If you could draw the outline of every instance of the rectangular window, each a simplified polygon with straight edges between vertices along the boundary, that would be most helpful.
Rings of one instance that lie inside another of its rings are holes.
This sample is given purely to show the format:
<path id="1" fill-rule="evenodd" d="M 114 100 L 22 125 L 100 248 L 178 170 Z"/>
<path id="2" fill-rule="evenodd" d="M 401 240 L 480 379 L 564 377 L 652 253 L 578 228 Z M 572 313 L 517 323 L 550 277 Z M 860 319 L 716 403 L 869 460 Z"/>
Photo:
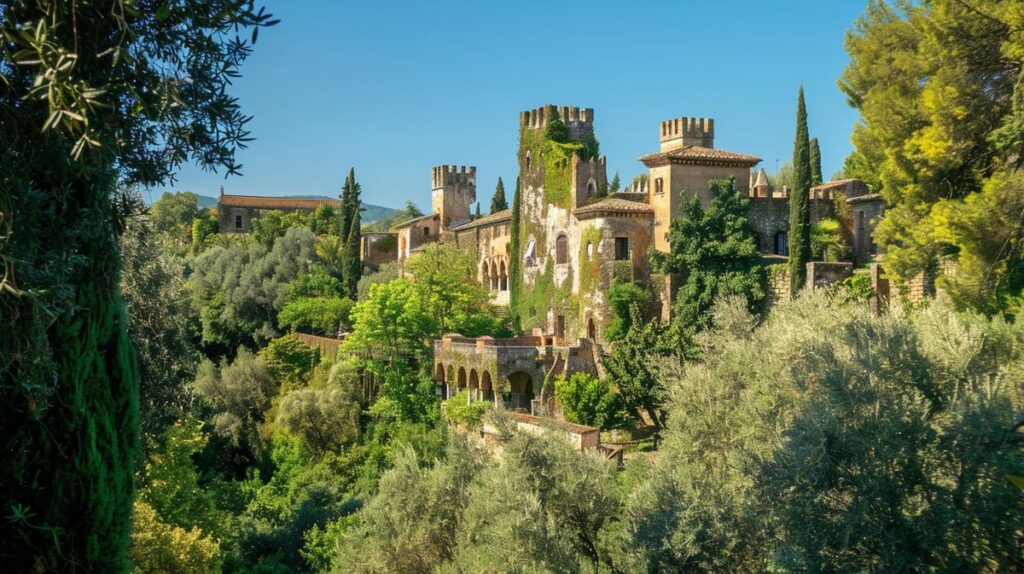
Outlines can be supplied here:
<path id="1" fill-rule="evenodd" d="M 622 261 L 629 260 L 630 258 L 629 239 L 626 237 L 615 237 L 615 260 Z"/>
<path id="2" fill-rule="evenodd" d="M 234 224 L 235 228 L 239 229 L 243 228 L 243 219 L 241 215 L 235 215 L 234 218 Z"/>
<path id="3" fill-rule="evenodd" d="M 429 227 L 425 227 L 423 228 L 424 236 L 429 236 L 430 234 L 430 229 Z"/>
<path id="4" fill-rule="evenodd" d="M 664 192 L 664 182 L 663 178 L 656 178 L 655 181 L 655 193 L 659 193 L 660 194 Z"/>
<path id="5" fill-rule="evenodd" d="M 565 335 L 565 317 L 560 315 L 556 317 L 555 334 L 556 338 L 564 339 Z"/>

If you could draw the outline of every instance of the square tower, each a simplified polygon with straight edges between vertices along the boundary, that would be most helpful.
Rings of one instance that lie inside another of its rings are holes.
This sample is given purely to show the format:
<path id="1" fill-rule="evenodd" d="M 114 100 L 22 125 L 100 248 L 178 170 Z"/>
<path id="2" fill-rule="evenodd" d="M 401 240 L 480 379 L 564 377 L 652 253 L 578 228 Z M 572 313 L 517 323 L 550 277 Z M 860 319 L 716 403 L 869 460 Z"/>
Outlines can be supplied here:
<path id="1" fill-rule="evenodd" d="M 469 166 L 441 165 L 432 168 L 432 212 L 440 216 L 440 224 L 443 229 L 471 220 L 471 205 L 476 202 L 476 166 Z"/>

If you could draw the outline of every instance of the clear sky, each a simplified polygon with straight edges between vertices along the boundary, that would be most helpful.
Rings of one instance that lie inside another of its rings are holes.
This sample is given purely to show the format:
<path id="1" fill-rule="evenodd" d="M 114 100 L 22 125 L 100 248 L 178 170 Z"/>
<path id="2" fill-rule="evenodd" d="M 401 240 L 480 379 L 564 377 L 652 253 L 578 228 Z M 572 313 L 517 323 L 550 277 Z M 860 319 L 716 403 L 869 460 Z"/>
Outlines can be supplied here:
<path id="1" fill-rule="evenodd" d="M 430 167 L 441 164 L 477 165 L 478 197 L 486 209 L 498 177 L 504 178 L 509 195 L 516 178 L 518 112 L 548 104 L 595 108 L 595 128 L 611 177 L 617 170 L 624 182 L 644 170 L 637 157 L 658 149 L 657 129 L 661 120 L 684 116 L 715 118 L 717 148 L 757 155 L 769 173 L 792 156 L 797 91 L 802 82 L 806 91 L 811 136 L 820 138 L 825 179 L 840 167 L 851 148 L 849 136 L 857 117 L 835 84 L 848 60 L 843 48 L 844 35 L 867 3 L 863 0 L 783 0 L 579 2 L 490 1 L 452 2 L 265 0 L 268 10 L 283 22 L 263 32 L 235 87 L 256 140 L 239 153 L 244 176 L 227 178 L 186 166 L 173 187 L 215 197 L 221 184 L 228 193 L 258 195 L 337 194 L 351 165 L 355 167 L 367 203 L 400 208 L 408 198 L 427 210 L 430 200 Z M 149 190 L 152 200 L 164 189 Z"/>

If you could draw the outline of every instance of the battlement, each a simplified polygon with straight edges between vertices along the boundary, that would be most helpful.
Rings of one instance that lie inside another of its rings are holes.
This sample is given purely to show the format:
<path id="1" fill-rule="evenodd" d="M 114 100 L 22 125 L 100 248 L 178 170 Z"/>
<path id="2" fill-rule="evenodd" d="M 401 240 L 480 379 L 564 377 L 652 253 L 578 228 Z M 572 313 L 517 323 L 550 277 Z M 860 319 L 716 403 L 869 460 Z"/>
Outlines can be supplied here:
<path id="1" fill-rule="evenodd" d="M 547 105 L 520 113 L 520 130 L 532 129 L 537 130 L 545 128 L 549 122 L 556 117 L 560 117 L 563 123 L 567 126 L 570 138 L 577 141 L 583 141 L 593 136 L 594 108 L 581 108 L 573 106 L 560 106 Z"/>
<path id="2" fill-rule="evenodd" d="M 661 152 L 690 146 L 699 146 L 713 149 L 714 139 L 714 120 L 710 118 L 681 117 L 660 122 L 660 134 Z"/>
<path id="3" fill-rule="evenodd" d="M 476 181 L 476 166 L 470 166 L 443 165 L 432 167 L 432 189 L 438 189 L 442 188 L 446 185 L 463 184 L 475 185 Z"/>

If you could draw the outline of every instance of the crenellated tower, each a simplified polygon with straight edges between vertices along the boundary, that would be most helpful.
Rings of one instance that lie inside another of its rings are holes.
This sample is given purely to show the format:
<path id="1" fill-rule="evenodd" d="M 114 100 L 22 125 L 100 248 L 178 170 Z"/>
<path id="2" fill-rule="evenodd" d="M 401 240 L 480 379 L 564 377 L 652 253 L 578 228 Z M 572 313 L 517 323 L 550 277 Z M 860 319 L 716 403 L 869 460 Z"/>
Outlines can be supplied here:
<path id="1" fill-rule="evenodd" d="M 471 216 L 471 205 L 476 202 L 476 166 L 441 165 L 432 168 L 432 212 L 440 216 L 440 224 L 443 229 L 470 220 Z"/>
<path id="2" fill-rule="evenodd" d="M 710 118 L 679 117 L 661 122 L 660 127 L 660 150 L 663 152 L 693 146 L 697 146 L 712 149 L 714 148 L 714 120 Z"/>

